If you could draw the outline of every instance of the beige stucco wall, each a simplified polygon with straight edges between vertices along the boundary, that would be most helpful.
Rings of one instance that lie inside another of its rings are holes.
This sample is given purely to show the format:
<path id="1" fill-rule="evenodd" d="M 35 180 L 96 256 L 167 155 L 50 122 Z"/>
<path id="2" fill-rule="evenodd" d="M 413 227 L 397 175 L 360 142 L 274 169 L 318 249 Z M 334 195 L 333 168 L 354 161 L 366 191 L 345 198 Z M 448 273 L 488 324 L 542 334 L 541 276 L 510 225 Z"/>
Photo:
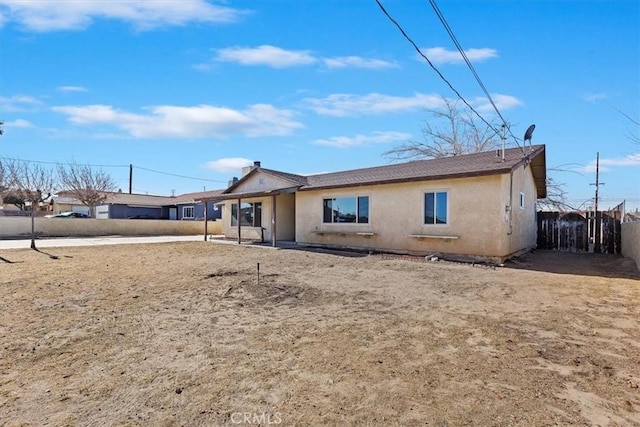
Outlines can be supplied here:
<path id="1" fill-rule="evenodd" d="M 516 252 L 534 247 L 536 240 L 535 205 L 535 188 L 529 168 L 514 172 L 513 191 L 512 227 L 513 233 L 509 234 L 509 216 L 505 214 L 509 199 L 510 174 L 500 175 L 429 181 L 313 191 L 301 191 L 296 194 L 296 241 L 303 244 L 320 245 L 330 245 L 421 254 L 446 254 L 472 258 L 501 259 Z M 323 224 L 323 199 L 342 196 L 369 196 L 370 224 Z M 448 225 L 423 225 L 424 192 L 448 191 Z M 525 209 L 520 209 L 518 205 L 521 190 L 525 195 Z M 411 235 L 450 236 L 458 238 L 442 239 L 433 237 L 417 238 Z M 347 234 L 357 232 L 374 234 L 372 236 Z"/>
<path id="2" fill-rule="evenodd" d="M 509 218 L 508 213 L 505 219 L 507 223 L 507 251 L 505 255 L 511 255 L 535 247 L 537 237 L 536 206 L 537 194 L 534 180 L 529 165 L 525 167 L 521 166 L 515 169 L 512 174 L 508 174 L 502 175 L 502 193 L 506 197 L 503 202 L 504 209 L 507 214 L 506 206 L 512 206 L 511 211 L 511 224 L 509 228 Z M 520 207 L 520 193 L 524 193 L 524 204 L 523 208 Z M 512 187 L 512 191 L 510 191 L 510 183 L 511 179 L 513 180 Z"/>
<path id="3" fill-rule="evenodd" d="M 276 240 L 293 240 L 295 237 L 295 194 L 281 194 L 276 197 Z M 272 241 L 272 231 L 271 227 L 273 215 L 273 197 L 260 197 L 256 198 L 251 198 L 241 199 L 241 203 L 262 203 L 262 228 L 243 226 L 241 227 L 242 239 L 255 240 L 261 238 L 263 233 L 265 241 Z M 235 200 L 230 200 L 224 203 L 222 218 L 222 230 L 224 235 L 229 238 L 237 239 L 238 235 L 238 230 L 237 226 L 231 226 L 231 205 L 238 202 Z M 282 186 L 280 182 L 274 184 Z M 247 190 L 243 189 L 243 191 L 256 191 L 254 190 Z"/>
<path id="4" fill-rule="evenodd" d="M 55 237 L 78 236 L 127 235 L 191 235 L 204 234 L 204 221 L 182 221 L 111 219 L 107 220 L 85 219 L 35 218 L 35 231 L 38 236 Z M 31 232 L 31 219 L 27 217 L 0 217 L 0 237 L 29 237 Z M 209 221 L 207 225 L 209 235 L 222 234 L 222 221 Z"/>
<path id="5" fill-rule="evenodd" d="M 263 172 L 258 172 L 253 175 L 246 178 L 246 180 L 240 183 L 238 187 L 234 189 L 234 193 L 253 192 L 267 191 L 272 189 L 287 188 L 293 185 L 290 181 L 285 180 Z"/>
<path id="6" fill-rule="evenodd" d="M 295 240 L 295 194 L 283 194 L 278 196 L 277 195 L 276 206 L 276 215 L 277 221 L 276 226 L 277 240 Z"/>
<path id="7" fill-rule="evenodd" d="M 506 226 L 503 217 L 503 197 L 501 193 L 502 181 L 500 176 L 481 177 L 441 180 L 312 191 L 301 191 L 296 194 L 296 242 L 310 244 L 325 244 L 423 254 L 440 253 L 494 257 L 502 256 L 506 251 Z M 342 196 L 369 196 L 370 224 L 323 224 L 323 199 Z M 448 213 L 449 223 L 445 225 L 423 225 L 424 193 L 433 191 L 448 191 Z M 319 234 L 318 231 L 331 232 L 372 232 L 373 236 L 330 234 Z M 414 235 L 452 236 L 452 239 L 424 238 L 410 237 Z"/>
<path id="8" fill-rule="evenodd" d="M 621 224 L 621 249 L 622 255 L 635 261 L 638 268 L 640 271 L 640 222 L 626 222 Z"/>

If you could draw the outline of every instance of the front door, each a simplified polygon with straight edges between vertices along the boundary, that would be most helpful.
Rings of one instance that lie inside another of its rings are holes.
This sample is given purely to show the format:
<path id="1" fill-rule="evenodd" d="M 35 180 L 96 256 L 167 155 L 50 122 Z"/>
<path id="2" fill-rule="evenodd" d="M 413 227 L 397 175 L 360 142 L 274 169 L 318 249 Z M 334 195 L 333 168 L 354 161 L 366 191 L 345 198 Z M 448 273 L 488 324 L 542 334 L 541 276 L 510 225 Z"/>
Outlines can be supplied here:
<path id="1" fill-rule="evenodd" d="M 169 219 L 172 220 L 177 220 L 177 209 L 176 207 L 172 207 L 170 208 L 169 209 Z"/>

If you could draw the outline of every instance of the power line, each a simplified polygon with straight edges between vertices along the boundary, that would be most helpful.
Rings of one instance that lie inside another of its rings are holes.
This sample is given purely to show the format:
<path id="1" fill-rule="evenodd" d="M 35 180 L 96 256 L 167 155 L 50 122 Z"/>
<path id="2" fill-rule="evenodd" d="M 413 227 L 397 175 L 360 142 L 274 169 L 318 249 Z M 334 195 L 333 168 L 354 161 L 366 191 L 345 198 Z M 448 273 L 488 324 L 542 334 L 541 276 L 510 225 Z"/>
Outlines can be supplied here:
<path id="1" fill-rule="evenodd" d="M 15 161 L 19 162 L 39 164 L 48 164 L 52 165 L 65 164 L 60 162 L 44 161 L 33 160 L 14 158 L 0 156 L 0 158 L 7 160 Z M 129 165 L 110 165 L 90 164 L 80 163 L 79 166 L 99 167 L 116 168 L 120 168 L 129 167 Z"/>
<path id="2" fill-rule="evenodd" d="M 210 182 L 221 183 L 226 183 L 226 181 L 214 180 L 196 177 L 187 176 L 168 172 L 151 169 L 136 165 L 133 165 L 134 168 L 154 173 L 177 177 L 187 179 Z M 0 156 L 0 160 L 1 159 L 27 163 L 41 164 L 58 165 L 63 163 L 58 162 L 34 160 L 14 158 Z M 83 163 L 77 165 L 82 166 L 95 167 L 116 168 L 128 168 L 132 165 L 107 165 L 95 164 Z"/>
<path id="3" fill-rule="evenodd" d="M 422 58 L 426 60 L 429 65 L 438 75 L 470 110 L 491 129 L 498 135 L 499 131 L 495 129 L 493 125 L 491 124 L 479 114 L 453 86 L 444 76 L 424 53 L 420 49 L 410 36 L 405 31 L 402 27 L 387 11 L 381 3 L 380 0 L 375 0 L 380 9 L 391 22 L 396 26 L 403 36 L 414 48 Z"/>
<path id="4" fill-rule="evenodd" d="M 224 181 L 214 180 L 201 178 L 193 177 L 182 175 L 166 172 L 150 169 L 139 166 L 134 165 L 134 169 L 135 168 L 155 173 L 182 178 L 203 181 L 221 183 L 227 183 Z"/>
<path id="5" fill-rule="evenodd" d="M 451 28 L 434 0 L 428 0 L 434 11 L 461 55 L 470 70 L 492 106 L 514 140 L 519 148 L 521 148 L 516 138 L 511 131 L 509 126 L 497 107 L 486 87 L 479 76 Z"/>

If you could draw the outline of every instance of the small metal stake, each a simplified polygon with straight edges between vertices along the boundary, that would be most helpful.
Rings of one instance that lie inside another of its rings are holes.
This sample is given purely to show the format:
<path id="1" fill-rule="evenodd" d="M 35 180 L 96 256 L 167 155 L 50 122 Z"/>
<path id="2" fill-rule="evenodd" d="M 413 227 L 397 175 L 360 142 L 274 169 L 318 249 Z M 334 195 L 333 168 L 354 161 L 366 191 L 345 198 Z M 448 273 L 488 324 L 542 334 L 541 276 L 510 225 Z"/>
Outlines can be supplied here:
<path id="1" fill-rule="evenodd" d="M 258 261 L 257 266 L 257 280 L 259 286 L 260 283 L 260 264 Z"/>

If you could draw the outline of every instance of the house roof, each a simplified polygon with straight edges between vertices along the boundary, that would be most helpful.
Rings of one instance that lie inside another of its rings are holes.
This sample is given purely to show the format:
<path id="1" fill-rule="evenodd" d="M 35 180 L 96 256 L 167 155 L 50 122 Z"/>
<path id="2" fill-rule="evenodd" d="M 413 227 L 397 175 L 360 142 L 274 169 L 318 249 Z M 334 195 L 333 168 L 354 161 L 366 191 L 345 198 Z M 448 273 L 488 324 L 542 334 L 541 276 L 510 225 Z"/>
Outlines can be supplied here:
<path id="1" fill-rule="evenodd" d="M 173 197 L 137 194 L 121 193 L 110 193 L 105 202 L 107 204 L 136 205 L 151 206 L 163 206 L 173 204 Z"/>
<path id="2" fill-rule="evenodd" d="M 176 196 L 164 196 L 141 194 L 133 194 L 116 192 L 108 194 L 105 204 L 115 204 L 135 206 L 146 206 L 153 207 L 170 206 L 178 204 L 198 203 L 200 200 L 212 198 L 222 193 L 223 189 L 209 191 L 189 193 Z M 60 191 L 57 195 L 56 200 L 58 203 L 69 204 L 83 204 L 73 196 L 71 191 Z"/>
<path id="3" fill-rule="evenodd" d="M 539 198 L 546 198 L 546 169 L 545 148 L 544 144 L 530 147 L 505 149 L 504 158 L 503 162 L 500 150 L 433 159 L 414 161 L 396 164 L 330 173 L 303 176 L 257 167 L 253 168 L 249 173 L 222 193 L 217 199 L 226 199 L 234 197 L 253 197 L 267 194 L 271 195 L 288 189 L 272 189 L 268 192 L 234 193 L 234 190 L 251 176 L 260 172 L 279 177 L 291 183 L 291 187 L 295 188 L 299 191 L 404 182 L 467 177 L 508 173 L 521 165 L 530 165 L 531 167 Z"/>
<path id="4" fill-rule="evenodd" d="M 108 193 L 105 204 L 142 205 L 147 206 L 161 206 L 174 204 L 174 197 L 139 194 L 134 194 L 114 192 L 115 193 Z M 55 200 L 59 203 L 70 204 L 81 204 L 81 202 L 74 197 L 72 191 L 59 191 Z"/>
<path id="5" fill-rule="evenodd" d="M 428 180 L 465 177 L 506 173 L 510 171 L 521 164 L 530 163 L 532 159 L 544 156 L 544 146 L 540 145 L 525 149 L 525 156 L 521 148 L 513 148 L 505 150 L 505 159 L 503 163 L 500 151 L 485 152 L 442 158 L 414 161 L 404 163 L 353 170 L 309 176 L 307 185 L 302 187 L 300 191 L 336 187 L 364 185 L 422 180 Z M 537 193 L 547 195 L 544 186 L 544 181 L 541 181 Z M 545 173 L 546 168 L 534 170 L 534 179 L 537 174 Z"/>

